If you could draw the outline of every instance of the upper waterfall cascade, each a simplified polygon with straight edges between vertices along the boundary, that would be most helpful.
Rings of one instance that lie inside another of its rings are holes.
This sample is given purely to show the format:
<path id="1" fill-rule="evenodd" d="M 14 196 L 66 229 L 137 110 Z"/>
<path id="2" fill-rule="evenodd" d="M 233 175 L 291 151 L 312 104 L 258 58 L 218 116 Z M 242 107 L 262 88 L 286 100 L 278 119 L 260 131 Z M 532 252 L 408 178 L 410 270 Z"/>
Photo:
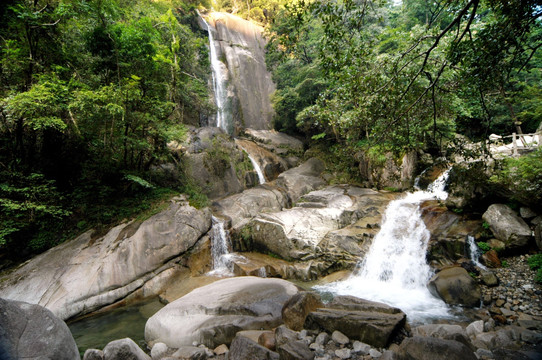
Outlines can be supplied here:
<path id="1" fill-rule="evenodd" d="M 271 102 L 271 96 L 275 90 L 275 86 L 271 78 L 271 74 L 267 69 L 265 61 L 265 49 L 266 41 L 262 34 L 263 28 L 251 22 L 231 14 L 219 12 L 210 12 L 203 20 L 209 35 L 209 45 L 214 95 L 217 109 L 216 120 L 216 126 L 220 127 L 230 134 L 237 135 L 237 129 L 244 128 L 259 130 L 270 130 L 273 113 Z"/>
<path id="2" fill-rule="evenodd" d="M 447 305 L 441 300 L 434 297 L 429 291 L 426 285 L 433 274 L 426 260 L 426 255 L 430 234 L 421 217 L 419 206 L 422 201 L 435 199 L 444 200 L 448 197 L 445 188 L 448 172 L 444 172 L 434 183 L 429 186 L 427 191 L 417 191 L 413 193 L 408 193 L 404 198 L 392 201 L 387 207 L 379 233 L 375 237 L 369 250 L 365 257 L 358 265 L 357 271 L 347 280 L 317 287 L 318 290 L 331 292 L 342 295 L 351 295 L 370 300 L 383 302 L 401 309 L 414 321 L 428 318 L 449 316 Z"/>

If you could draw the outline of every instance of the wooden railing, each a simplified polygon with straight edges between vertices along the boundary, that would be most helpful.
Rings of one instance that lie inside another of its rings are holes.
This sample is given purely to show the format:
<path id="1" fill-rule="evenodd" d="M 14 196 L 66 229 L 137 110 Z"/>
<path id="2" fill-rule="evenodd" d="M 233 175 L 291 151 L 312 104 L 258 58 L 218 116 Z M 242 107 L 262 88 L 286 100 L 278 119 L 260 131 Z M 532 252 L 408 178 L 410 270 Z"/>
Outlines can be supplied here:
<path id="1" fill-rule="evenodd" d="M 504 136 L 501 138 L 512 138 L 512 156 L 518 156 L 518 149 L 534 149 L 542 146 L 542 132 L 538 132 L 531 134 L 520 134 L 514 133 L 508 136 Z M 518 140 L 520 140 L 522 145 L 518 147 Z M 526 137 L 530 137 L 530 139 L 526 139 Z"/>

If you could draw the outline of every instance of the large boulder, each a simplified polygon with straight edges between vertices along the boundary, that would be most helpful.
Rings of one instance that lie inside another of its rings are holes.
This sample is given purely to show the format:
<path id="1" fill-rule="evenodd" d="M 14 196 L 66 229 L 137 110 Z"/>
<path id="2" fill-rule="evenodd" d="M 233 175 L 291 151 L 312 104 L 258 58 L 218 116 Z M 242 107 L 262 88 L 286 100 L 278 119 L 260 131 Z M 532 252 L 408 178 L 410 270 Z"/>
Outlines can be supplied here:
<path id="1" fill-rule="evenodd" d="M 414 336 L 414 337 L 405 339 L 401 344 L 397 352 L 399 356 L 399 359 L 412 360 L 476 360 L 478 359 L 472 350 L 466 345 L 460 342 L 452 340 L 447 340 L 434 337 L 427 337 Z"/>
<path id="2" fill-rule="evenodd" d="M 363 200 L 367 197 L 379 197 L 378 193 L 372 190 L 353 187 L 336 185 L 304 195 L 298 202 L 298 206 L 280 212 L 260 214 L 249 223 L 252 238 L 255 248 L 261 251 L 269 251 L 287 259 L 305 259 L 322 253 L 323 249 L 318 246 L 326 235 L 332 231 L 340 229 L 353 224 L 363 216 L 365 212 L 370 211 Z"/>
<path id="3" fill-rule="evenodd" d="M 178 198 L 171 201 L 169 208 L 151 217 L 143 222 L 134 221 L 116 226 L 104 236 L 98 237 L 88 232 L 73 240 L 60 245 L 34 258 L 16 271 L 8 275 L 0 285 L 0 297 L 42 305 L 50 310 L 61 319 L 65 319 L 91 312 L 125 297 L 143 286 L 146 282 L 175 265 L 170 260 L 188 251 L 211 227 L 211 211 L 196 209 L 183 200 Z"/>
<path id="4" fill-rule="evenodd" d="M 50 311 L 41 306 L 17 301 L 11 301 L 0 298 L 0 359 L 4 360 L 33 359 L 44 359 L 69 360 L 80 359 L 79 351 L 72 335 L 67 325 Z"/>
<path id="5" fill-rule="evenodd" d="M 243 127 L 255 129 L 270 129 L 273 112 L 270 99 L 271 95 L 275 90 L 275 86 L 267 69 L 264 56 L 266 42 L 262 34 L 263 28 L 251 22 L 227 13 L 212 12 L 206 17 L 211 29 L 214 33 L 215 44 L 213 44 L 217 50 L 218 59 L 224 59 L 230 82 L 230 93 L 235 93 L 237 99 L 233 103 L 238 105 L 238 109 L 232 109 L 233 114 L 240 114 L 234 117 L 236 128 Z"/>
<path id="6" fill-rule="evenodd" d="M 350 296 L 338 296 L 324 308 L 318 309 L 308 314 L 305 323 L 305 328 L 316 330 L 324 330 L 329 333 L 339 331 L 348 337 L 379 348 L 386 347 L 404 325 L 406 321 L 406 315 L 400 310 L 381 303 L 361 299 Z"/>
<path id="7" fill-rule="evenodd" d="M 529 227 L 522 218 L 518 216 L 514 210 L 503 204 L 492 204 L 487 210 L 482 217 L 489 225 L 490 229 L 496 238 L 504 242 L 507 249 L 516 249 L 526 246 L 531 238 L 532 233 Z"/>
<path id="8" fill-rule="evenodd" d="M 448 304 L 453 305 L 461 305 L 469 307 L 475 307 L 480 306 L 481 296 L 481 290 L 479 286 L 464 268 L 460 267 L 453 267 L 444 269 L 435 275 L 433 277 L 429 282 L 428 287 L 432 294 L 441 298 Z"/>
<path id="9" fill-rule="evenodd" d="M 402 158 L 398 159 L 391 153 L 386 153 L 386 159 L 383 164 L 364 153 L 357 154 L 359 161 L 359 169 L 361 178 L 370 187 L 375 186 L 379 188 L 389 187 L 402 190 L 410 188 L 413 184 L 418 160 L 417 153 L 413 151 L 405 154 Z"/>
<path id="10" fill-rule="evenodd" d="M 281 311 L 283 306 L 298 290 L 295 285 L 287 281 L 279 279 L 265 279 L 253 277 L 241 277 L 221 280 L 194 290 L 181 298 L 165 306 L 148 320 L 145 329 L 145 339 L 151 346 L 156 342 L 162 342 L 171 347 L 190 345 L 195 341 L 212 348 L 222 344 L 230 344 L 236 333 L 241 330 L 272 329 L 282 323 Z"/>
<path id="11" fill-rule="evenodd" d="M 290 204 L 286 193 L 281 190 L 265 184 L 264 186 L 260 186 L 246 190 L 241 193 L 230 196 L 213 203 L 213 212 L 221 215 L 221 217 L 231 219 L 231 226 L 234 231 L 240 229 L 261 212 L 274 212 L 279 211 L 286 207 Z"/>
<path id="12" fill-rule="evenodd" d="M 310 192 L 324 187 L 326 183 L 320 176 L 325 168 L 324 162 L 317 158 L 311 158 L 299 166 L 288 170 L 280 174 L 275 182 L 276 185 L 285 189 L 291 198 L 292 202 L 296 202 L 302 196 Z"/>

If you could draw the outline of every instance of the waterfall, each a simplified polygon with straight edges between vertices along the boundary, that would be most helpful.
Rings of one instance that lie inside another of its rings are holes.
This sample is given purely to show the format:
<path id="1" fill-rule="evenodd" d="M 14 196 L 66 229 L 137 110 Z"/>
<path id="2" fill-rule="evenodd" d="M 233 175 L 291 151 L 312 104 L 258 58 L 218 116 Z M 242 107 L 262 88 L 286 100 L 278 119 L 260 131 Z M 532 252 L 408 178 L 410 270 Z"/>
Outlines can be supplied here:
<path id="1" fill-rule="evenodd" d="M 426 285 L 433 274 L 426 260 L 426 255 L 430 234 L 421 217 L 419 206 L 422 201 L 434 199 L 443 200 L 447 198 L 445 187 L 448 176 L 448 170 L 429 186 L 427 191 L 417 191 L 413 193 L 408 193 L 404 198 L 392 201 L 388 206 L 384 215 L 380 231 L 375 237 L 371 246 L 363 261 L 359 264 L 356 272 L 347 280 L 317 287 L 317 290 L 329 292 L 341 295 L 351 295 L 370 300 L 383 302 L 401 309 L 414 321 L 422 321 L 428 318 L 449 316 L 448 308 L 444 302 L 431 295 Z"/>
<path id="2" fill-rule="evenodd" d="M 260 184 L 264 184 L 266 181 L 264 174 L 260 166 L 256 160 L 247 152 L 249 158 L 258 176 L 259 182 Z"/>
<path id="3" fill-rule="evenodd" d="M 210 272 L 215 275 L 231 275 L 230 266 L 229 267 L 230 261 L 228 261 L 230 258 L 231 244 L 231 240 L 228 233 L 225 228 L 225 222 L 214 216 L 212 216 L 211 241 L 211 251 L 213 263 L 213 270 Z"/>
<path id="4" fill-rule="evenodd" d="M 469 246 L 469 250 L 470 258 L 471 262 L 476 266 L 482 269 L 486 270 L 485 266 L 479 262 L 479 258 L 481 254 L 481 250 L 478 247 L 473 236 L 469 235 L 467 237 L 467 242 Z"/>
<path id="5" fill-rule="evenodd" d="M 207 28 L 209 40 L 210 58 L 213 86 L 215 97 L 215 102 L 217 107 L 216 122 L 216 127 L 222 128 L 225 132 L 230 133 L 232 132 L 231 113 L 228 109 L 227 80 L 227 70 L 223 62 L 219 60 L 212 29 L 209 23 L 202 18 Z"/>

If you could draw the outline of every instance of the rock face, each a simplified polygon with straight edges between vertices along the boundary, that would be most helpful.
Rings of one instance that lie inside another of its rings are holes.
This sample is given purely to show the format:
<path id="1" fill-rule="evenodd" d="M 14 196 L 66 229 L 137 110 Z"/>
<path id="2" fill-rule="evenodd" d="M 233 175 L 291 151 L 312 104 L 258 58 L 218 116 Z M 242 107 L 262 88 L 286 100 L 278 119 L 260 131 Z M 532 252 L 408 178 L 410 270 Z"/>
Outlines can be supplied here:
<path id="1" fill-rule="evenodd" d="M 299 292 L 296 286 L 284 280 L 276 279 L 266 279 L 251 277 L 241 277 L 221 280 L 209 285 L 197 289 L 164 307 L 148 320 L 145 329 L 145 339 L 151 345 L 156 342 L 162 342 L 171 347 L 178 347 L 191 344 L 195 341 L 202 343 L 209 347 L 215 347 L 221 344 L 230 344 L 236 333 L 241 330 L 262 329 L 270 329 L 282 324 L 281 310 L 284 304 L 292 296 Z"/>
<path id="2" fill-rule="evenodd" d="M 161 177 L 167 179 L 167 185 L 176 185 L 181 181 L 185 182 L 190 179 L 201 191 L 211 199 L 215 199 L 240 192 L 247 187 L 257 185 L 257 175 L 253 173 L 249 159 L 236 145 L 233 139 L 220 128 L 212 127 L 204 127 L 191 130 L 184 141 L 173 141 L 168 144 L 169 150 L 179 159 L 177 164 L 166 164 L 156 167 L 157 173 L 162 173 Z"/>
<path id="3" fill-rule="evenodd" d="M 50 311 L 40 306 L 17 301 L 4 300 L 0 298 L 0 359 L 6 360 L 31 359 L 46 359 L 69 360 L 80 359 L 78 348 L 67 325 Z"/>
<path id="4" fill-rule="evenodd" d="M 383 347 L 387 346 L 393 337 L 404 326 L 406 319 L 406 315 L 400 310 L 384 304 L 365 300 L 349 296 L 338 296 L 324 308 L 317 309 L 309 314 L 306 319 L 305 328 L 314 330 L 323 329 L 328 332 L 339 331 L 348 337 L 376 347 Z"/>
<path id="5" fill-rule="evenodd" d="M 45 306 L 61 319 L 66 319 L 90 312 L 123 298 L 143 286 L 146 282 L 174 265 L 167 262 L 187 251 L 211 228 L 211 213 L 207 210 L 196 210 L 181 199 L 172 200 L 168 209 L 150 218 L 142 223 L 134 222 L 120 225 L 112 229 L 104 237 L 94 238 L 89 231 L 73 240 L 56 247 L 34 258 L 16 271 L 10 274 L 0 286 L 0 296 L 9 299 L 24 301 Z"/>
<path id="6" fill-rule="evenodd" d="M 289 195 L 292 202 L 296 202 L 301 196 L 311 191 L 324 187 L 326 183 L 320 176 L 324 170 L 325 166 L 321 160 L 316 158 L 312 158 L 301 165 L 297 167 L 284 172 L 279 176 L 275 182 L 277 186 L 285 188 Z"/>
<path id="7" fill-rule="evenodd" d="M 429 282 L 428 287 L 432 294 L 441 298 L 448 304 L 453 305 L 462 305 L 470 307 L 476 307 L 480 305 L 481 297 L 481 292 L 480 288 L 474 279 L 470 276 L 466 270 L 460 267 L 454 267 L 450 268 L 444 269 L 435 275 Z"/>
<path id="8" fill-rule="evenodd" d="M 299 140 L 283 133 L 278 132 L 274 130 L 263 130 L 245 129 L 244 134 L 268 150 L 280 156 L 288 155 L 301 156 L 303 152 L 303 143 Z"/>
<path id="9" fill-rule="evenodd" d="M 215 42 L 219 43 L 217 55 L 219 59 L 225 59 L 232 90 L 235 94 L 239 109 L 233 109 L 233 113 L 238 115 L 236 120 L 237 128 L 250 128 L 258 130 L 271 128 L 271 122 L 273 114 L 270 97 L 276 88 L 271 79 L 271 75 L 267 70 L 264 57 L 266 41 L 262 36 L 263 28 L 236 16 L 225 13 L 211 12 L 206 18 L 211 27 L 211 31 L 215 31 Z"/>
<path id="10" fill-rule="evenodd" d="M 301 259 L 319 254 L 322 250 L 319 245 L 326 235 L 332 231 L 338 230 L 353 224 L 363 217 L 363 197 L 379 197 L 378 193 L 371 190 L 345 186 L 331 186 L 324 189 L 311 192 L 300 199 L 297 206 L 280 212 L 261 214 L 252 220 L 249 224 L 255 248 L 270 251 L 286 259 Z"/>
<path id="11" fill-rule="evenodd" d="M 518 216 L 514 211 L 504 204 L 492 204 L 487 210 L 482 217 L 489 225 L 492 232 L 497 239 L 503 241 L 506 245 L 506 249 L 515 249 L 523 247 L 527 245 L 530 239 L 532 234 L 530 229 L 523 219 Z"/>
<path id="12" fill-rule="evenodd" d="M 417 161 L 417 156 L 416 152 L 411 152 L 406 154 L 399 160 L 395 160 L 392 154 L 388 153 L 384 165 L 377 164 L 368 156 L 363 153 L 358 155 L 360 162 L 359 168 L 361 177 L 366 182 L 368 187 L 375 186 L 379 188 L 390 187 L 402 190 L 409 188 L 413 185 L 413 180 L 415 176 Z"/>

